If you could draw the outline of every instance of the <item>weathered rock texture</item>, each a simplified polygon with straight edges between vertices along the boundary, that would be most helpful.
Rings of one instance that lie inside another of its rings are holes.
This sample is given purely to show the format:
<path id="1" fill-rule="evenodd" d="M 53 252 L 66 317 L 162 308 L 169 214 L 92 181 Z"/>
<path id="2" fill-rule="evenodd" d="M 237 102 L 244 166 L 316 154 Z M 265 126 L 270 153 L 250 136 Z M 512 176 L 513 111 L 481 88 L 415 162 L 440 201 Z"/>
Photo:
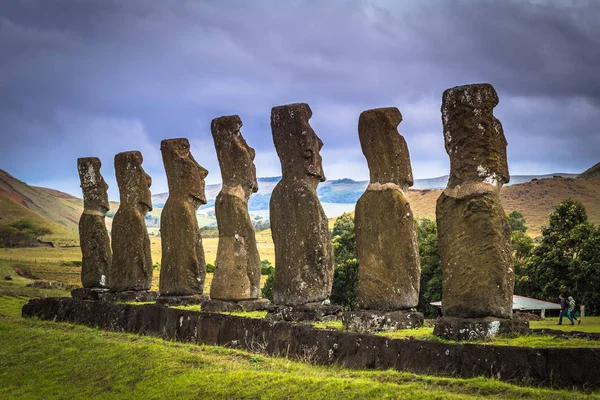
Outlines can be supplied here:
<path id="1" fill-rule="evenodd" d="M 327 219 L 316 193 L 319 182 L 325 181 L 320 153 L 322 143 L 308 122 L 313 113 L 307 104 L 299 103 L 275 107 L 271 111 L 271 126 L 275 147 L 282 166 L 282 178 L 273 191 L 270 203 L 270 221 L 275 249 L 276 265 L 273 290 L 274 304 L 295 306 L 311 302 L 325 301 L 331 293 L 334 263 Z"/>
<path id="2" fill-rule="evenodd" d="M 365 192 L 358 200 L 355 211 L 356 246 L 359 263 L 358 305 L 360 309 L 381 310 L 397 310 L 414 308 L 418 304 L 420 277 L 420 265 L 416 230 L 411 209 L 406 196 L 408 188 L 414 184 L 407 144 L 396 128 L 403 118 L 397 108 L 383 108 L 364 111 L 360 116 L 358 128 L 360 142 L 370 170 L 370 183 Z"/>
<path id="3" fill-rule="evenodd" d="M 341 331 L 317 329 L 310 325 L 282 322 L 273 323 L 264 320 L 220 314 L 190 311 L 153 305 L 116 304 L 104 301 L 84 301 L 67 298 L 31 299 L 22 309 L 23 317 L 37 317 L 44 320 L 76 323 L 108 330 L 150 335 L 177 341 L 244 349 L 272 355 L 289 357 L 321 364 L 338 364 L 348 368 L 392 369 L 430 375 L 434 374 L 465 378 L 483 376 L 514 382 L 551 384 L 564 387 L 579 386 L 595 388 L 600 386 L 600 376 L 597 372 L 597 366 L 600 362 L 600 348 L 532 348 L 483 344 L 460 344 L 421 340 L 392 339 L 382 336 L 359 334 Z"/>
<path id="4" fill-rule="evenodd" d="M 260 292 L 261 262 L 256 243 L 254 229 L 248 211 L 248 198 L 258 190 L 254 160 L 255 152 L 246 142 L 239 131 L 243 123 L 237 115 L 216 118 L 212 121 L 211 129 L 221 171 L 223 186 L 216 199 L 215 209 L 219 233 L 219 239 L 213 279 L 210 293 L 212 299 L 223 300 L 239 300 L 258 299 Z"/>
<path id="5" fill-rule="evenodd" d="M 108 194 L 107 195 L 108 186 L 100 173 L 101 161 L 97 158 L 78 158 L 78 169 L 84 201 L 84 210 L 79 222 L 80 245 L 82 253 L 82 263 L 81 280 L 84 288 L 107 288 L 109 284 L 109 276 L 112 260 L 110 241 L 105 222 L 105 216 L 109 209 Z"/>
<path id="6" fill-rule="evenodd" d="M 498 96 L 490 84 L 475 84 L 448 89 L 444 93 L 442 103 L 442 116 L 446 151 L 450 158 L 450 175 L 447 187 L 438 199 L 436 213 L 440 243 L 440 252 L 443 270 L 443 296 L 442 309 L 444 316 L 468 318 L 492 317 L 511 318 L 514 281 L 513 263 L 510 245 L 510 228 L 499 198 L 500 187 L 509 180 L 506 152 L 507 144 L 501 124 L 493 115 L 493 109 L 498 103 Z"/>
<path id="7" fill-rule="evenodd" d="M 160 225 L 162 250 L 161 269 L 159 284 L 159 291 L 161 296 L 183 296 L 198 295 L 203 293 L 206 270 L 206 264 L 202 240 L 196 216 L 196 211 L 202 204 L 206 204 L 205 187 L 205 181 L 208 171 L 199 165 L 192 156 L 188 140 L 184 138 L 163 140 L 160 145 L 169 188 L 169 196 L 162 211 Z"/>
<path id="8" fill-rule="evenodd" d="M 119 208 L 114 217 L 112 228 L 112 241 L 113 257 L 110 275 L 110 289 L 115 292 L 149 290 L 152 282 L 152 263 L 149 239 L 144 219 L 145 215 L 152 210 L 151 195 L 150 191 L 151 179 L 142 168 L 143 157 L 138 150 L 116 154 L 114 163 L 116 176 L 120 194 L 120 203 Z"/>

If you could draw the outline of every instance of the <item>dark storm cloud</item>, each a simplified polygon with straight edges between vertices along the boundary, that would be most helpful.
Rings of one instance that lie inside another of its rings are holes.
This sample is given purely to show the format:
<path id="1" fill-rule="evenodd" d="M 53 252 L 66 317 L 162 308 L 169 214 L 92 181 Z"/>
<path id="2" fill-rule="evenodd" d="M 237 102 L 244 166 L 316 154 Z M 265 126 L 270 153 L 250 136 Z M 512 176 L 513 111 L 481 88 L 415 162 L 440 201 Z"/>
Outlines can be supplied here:
<path id="1" fill-rule="evenodd" d="M 495 113 L 502 122 L 509 142 L 509 162 L 513 173 L 580 172 L 600 160 L 600 77 L 596 72 L 600 61 L 600 2 L 432 1 L 407 2 L 387 1 L 76 1 L 1 1 L 0 10 L 0 125 L 2 140 L 0 166 L 23 180 L 78 193 L 75 159 L 81 156 L 100 155 L 111 189 L 111 197 L 116 197 L 111 160 L 116 152 L 139 148 L 144 154 L 146 169 L 155 177 L 155 193 L 166 189 L 159 151 L 160 139 L 171 137 L 189 137 L 197 159 L 211 171 L 209 182 L 218 182 L 220 177 L 209 129 L 212 117 L 238 113 L 244 122 L 243 133 L 256 151 L 259 176 L 280 174 L 270 134 L 269 115 L 271 106 L 306 100 L 313 109 L 312 125 L 324 141 L 323 158 L 328 178 L 369 177 L 356 134 L 358 114 L 367 107 L 397 106 L 405 117 L 400 127 L 408 142 L 416 178 L 446 174 L 449 163 L 443 147 L 439 107 L 443 90 L 456 85 L 483 81 L 493 83 L 501 98 Z"/>

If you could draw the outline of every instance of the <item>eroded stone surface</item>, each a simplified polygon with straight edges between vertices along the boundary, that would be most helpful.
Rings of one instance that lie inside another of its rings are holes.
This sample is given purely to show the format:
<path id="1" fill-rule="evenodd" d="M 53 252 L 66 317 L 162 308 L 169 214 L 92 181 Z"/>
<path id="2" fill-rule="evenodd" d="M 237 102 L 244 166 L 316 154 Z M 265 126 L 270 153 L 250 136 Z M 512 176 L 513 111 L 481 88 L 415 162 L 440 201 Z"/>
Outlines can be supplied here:
<path id="1" fill-rule="evenodd" d="M 105 216 L 109 209 L 108 195 L 107 193 L 108 187 L 100 172 L 101 162 L 97 157 L 78 158 L 78 169 L 84 201 L 84 209 L 79 221 L 79 229 L 80 245 L 82 253 L 82 261 L 81 280 L 84 288 L 109 288 L 109 276 L 112 260 L 112 256 L 109 237 L 105 222 Z"/>
<path id="2" fill-rule="evenodd" d="M 142 168 L 143 156 L 137 151 L 118 153 L 115 157 L 115 171 L 120 194 L 120 203 L 119 208 L 114 217 L 112 228 L 112 244 L 113 254 L 112 267 L 110 271 L 110 289 L 115 292 L 132 291 L 146 291 L 150 289 L 152 280 L 152 263 L 149 239 L 144 219 L 145 215 L 152 210 L 151 195 L 150 191 L 151 179 Z"/>
<path id="3" fill-rule="evenodd" d="M 255 299 L 236 301 L 227 301 L 211 299 L 203 304 L 201 311 L 206 312 L 239 312 L 260 311 L 265 310 L 269 307 L 270 303 L 268 299 L 260 298 L 262 299 Z"/>
<path id="4" fill-rule="evenodd" d="M 256 299 L 260 296 L 260 277 L 261 273 L 260 256 L 257 249 L 254 229 L 248 211 L 248 198 L 258 190 L 254 160 L 255 152 L 245 141 L 240 131 L 242 123 L 237 115 L 216 118 L 212 121 L 211 128 L 221 171 L 223 185 L 215 203 L 215 210 L 219 233 L 219 239 L 213 279 L 211 285 L 211 299 L 233 300 Z"/>
<path id="5" fill-rule="evenodd" d="M 404 139 L 396 129 L 403 118 L 397 108 L 384 108 L 364 111 L 360 116 L 358 129 L 361 146 L 370 170 L 370 183 L 365 192 L 358 200 L 355 211 L 356 246 L 359 264 L 358 304 L 360 309 L 379 310 L 396 310 L 413 308 L 418 304 L 420 275 L 420 264 L 416 230 L 411 209 L 406 196 L 408 188 L 413 184 L 408 148 Z"/>
<path id="6" fill-rule="evenodd" d="M 442 117 L 446 150 L 450 157 L 451 169 L 448 185 L 437 201 L 436 213 L 440 243 L 440 253 L 443 270 L 443 315 L 450 317 L 477 318 L 487 317 L 510 318 L 512 311 L 512 298 L 514 287 L 513 263 L 510 245 L 510 228 L 499 198 L 500 188 L 509 178 L 506 156 L 506 142 L 500 122 L 493 116 L 493 108 L 498 104 L 498 96 L 490 84 L 475 84 L 448 89 L 444 92 L 442 106 Z"/>
<path id="7" fill-rule="evenodd" d="M 307 303 L 300 305 L 293 306 L 275 305 L 268 306 L 268 312 L 265 318 L 270 321 L 308 322 L 339 320 L 342 314 L 342 310 L 341 306 L 324 302 L 315 302 L 313 303 Z"/>
<path id="8" fill-rule="evenodd" d="M 169 296 L 159 295 L 155 302 L 158 304 L 168 306 L 200 305 L 203 306 L 206 302 L 210 301 L 210 297 L 204 293 L 199 295 L 183 295 Z"/>
<path id="9" fill-rule="evenodd" d="M 369 310 L 346 312 L 342 314 L 342 321 L 345 328 L 352 331 L 367 333 L 373 333 L 383 331 L 388 331 L 402 329 L 410 329 L 417 328 L 423 325 L 424 317 L 422 313 L 418 312 L 414 310 L 381 311 L 373 310 Z"/>
<path id="10" fill-rule="evenodd" d="M 327 218 L 316 193 L 319 182 L 325 181 L 321 157 L 319 152 L 323 144 L 310 125 L 309 120 L 312 115 L 311 109 L 304 103 L 273 107 L 271 114 L 271 126 L 275 147 L 282 166 L 282 180 L 275 186 L 270 202 L 270 221 L 275 250 L 276 265 L 273 290 L 273 303 L 280 305 L 300 305 L 311 302 L 320 302 L 326 300 L 331 293 L 334 263 Z"/>
<path id="11" fill-rule="evenodd" d="M 196 216 L 196 211 L 202 204 L 206 204 L 205 187 L 205 181 L 208 171 L 199 165 L 191 154 L 189 141 L 184 138 L 162 140 L 161 145 L 161 151 L 169 188 L 169 196 L 162 210 L 160 224 L 162 253 L 159 289 L 161 296 L 184 296 L 199 295 L 203 293 L 206 273 L 206 264 L 202 240 Z"/>
<path id="12" fill-rule="evenodd" d="M 436 320 L 434 331 L 435 335 L 446 339 L 458 341 L 472 341 L 491 338 L 497 336 L 510 336 L 527 334 L 529 329 L 529 321 L 520 319 L 505 319 L 491 318 L 469 319 L 446 317 Z"/>

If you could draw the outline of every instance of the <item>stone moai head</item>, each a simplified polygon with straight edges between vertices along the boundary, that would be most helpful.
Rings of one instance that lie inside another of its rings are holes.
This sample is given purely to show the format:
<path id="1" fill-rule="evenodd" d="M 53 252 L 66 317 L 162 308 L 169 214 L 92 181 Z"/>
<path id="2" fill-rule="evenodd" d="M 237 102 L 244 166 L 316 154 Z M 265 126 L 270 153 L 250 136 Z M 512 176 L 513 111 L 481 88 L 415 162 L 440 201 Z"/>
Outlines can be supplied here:
<path id="1" fill-rule="evenodd" d="M 108 195 L 107 192 L 109 186 L 105 181 L 100 173 L 101 161 L 95 157 L 91 157 L 87 158 L 78 158 L 78 169 L 84 200 L 84 208 L 89 211 L 91 210 L 99 212 L 105 215 L 109 209 Z"/>
<path id="2" fill-rule="evenodd" d="M 255 157 L 255 151 L 247 144 L 240 131 L 243 124 L 240 118 L 236 114 L 231 116 L 225 116 L 213 119 L 211 123 L 211 130 L 214 141 L 220 167 L 222 177 L 223 185 L 232 187 L 239 186 L 243 188 L 246 199 L 253 193 L 258 192 L 258 187 L 256 175 L 256 168 L 253 161 Z"/>
<path id="3" fill-rule="evenodd" d="M 503 184 L 509 182 L 509 176 L 506 152 L 507 144 L 500 121 L 493 116 L 493 109 L 499 103 L 498 95 L 491 84 L 472 84 L 449 89 L 444 92 L 442 102 L 442 118 L 446 151 L 450 158 L 450 167 L 449 188 L 468 182 L 480 182 L 500 188 Z"/>
<path id="4" fill-rule="evenodd" d="M 151 178 L 146 173 L 142 167 L 143 157 L 139 151 L 120 152 L 115 156 L 114 163 L 115 171 L 120 194 L 120 204 L 133 208 L 141 207 L 143 212 L 151 211 L 152 207 L 150 187 L 152 182 Z"/>
<path id="5" fill-rule="evenodd" d="M 288 105 L 273 107 L 271 114 L 271 125 L 274 143 L 278 155 L 281 161 L 283 176 L 296 177 L 302 180 L 310 179 L 322 182 L 326 180 L 322 166 L 322 159 L 320 153 L 323 144 L 308 122 L 313 113 L 307 103 L 297 103 Z"/>
<path id="6" fill-rule="evenodd" d="M 184 138 L 178 138 L 176 139 L 166 139 L 161 142 L 161 149 L 163 161 L 167 177 L 170 196 L 181 197 L 189 196 L 200 204 L 207 204 L 205 192 L 205 179 L 209 172 L 198 164 L 191 153 L 189 141 Z"/>
<path id="7" fill-rule="evenodd" d="M 400 186 L 405 190 L 414 184 L 408 148 L 404 137 L 396 130 L 402 119 L 402 115 L 396 107 L 385 108 L 373 109 L 362 112 L 359 118 L 358 130 L 362 151 L 366 158 L 370 172 L 370 183 L 393 183 Z"/>

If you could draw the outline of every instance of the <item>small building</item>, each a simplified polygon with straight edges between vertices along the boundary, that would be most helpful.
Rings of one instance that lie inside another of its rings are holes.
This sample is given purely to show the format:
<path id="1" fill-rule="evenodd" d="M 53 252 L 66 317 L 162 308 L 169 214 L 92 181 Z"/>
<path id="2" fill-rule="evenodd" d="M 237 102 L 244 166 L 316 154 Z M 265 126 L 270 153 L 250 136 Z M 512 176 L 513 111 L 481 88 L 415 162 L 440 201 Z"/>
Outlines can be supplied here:
<path id="1" fill-rule="evenodd" d="M 547 310 L 556 310 L 556 315 L 561 310 L 560 304 L 535 299 L 517 295 L 513 295 L 513 311 L 528 312 L 533 312 L 540 315 L 544 319 Z M 439 307 L 441 307 L 442 303 L 441 301 L 436 301 L 429 304 Z"/>

